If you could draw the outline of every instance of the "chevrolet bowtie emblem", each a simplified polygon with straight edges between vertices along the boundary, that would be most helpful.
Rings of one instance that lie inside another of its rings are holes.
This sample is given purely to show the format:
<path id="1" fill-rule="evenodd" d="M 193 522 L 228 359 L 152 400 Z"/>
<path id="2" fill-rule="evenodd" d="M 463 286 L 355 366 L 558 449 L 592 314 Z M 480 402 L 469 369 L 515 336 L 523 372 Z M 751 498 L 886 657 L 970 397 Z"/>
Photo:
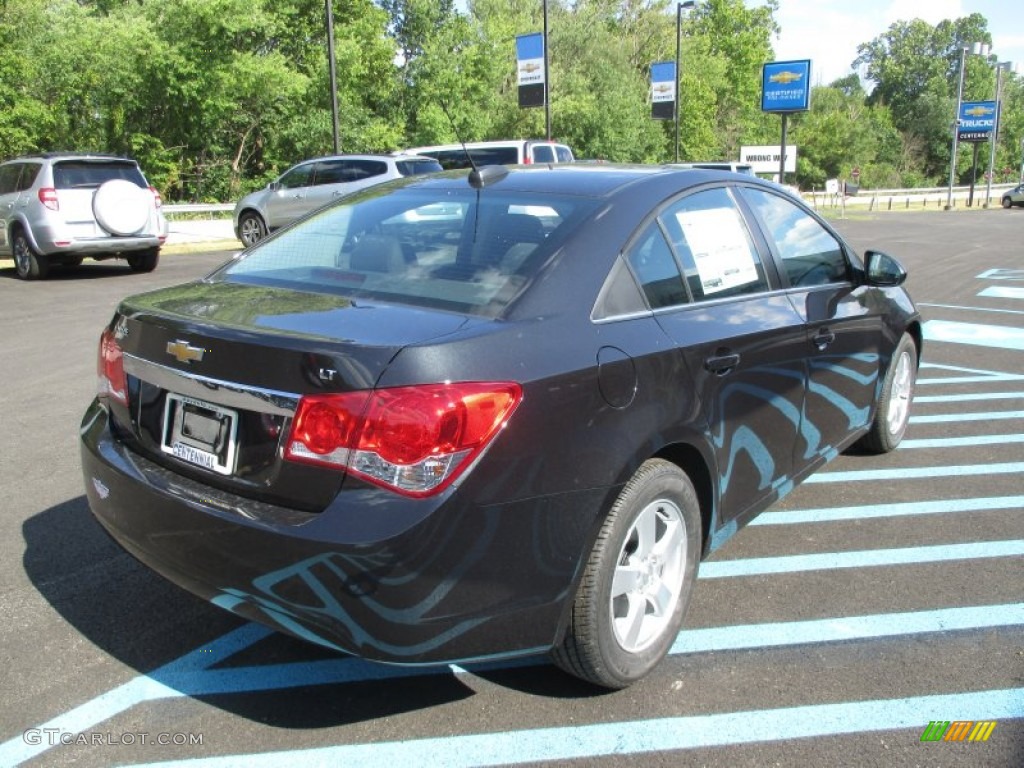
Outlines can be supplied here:
<path id="1" fill-rule="evenodd" d="M 191 346 L 188 342 L 179 340 L 167 343 L 166 352 L 174 357 L 180 362 L 185 363 L 189 363 L 202 360 L 205 352 L 203 348 Z"/>
<path id="2" fill-rule="evenodd" d="M 801 73 L 788 71 L 782 71 L 769 77 L 769 81 L 786 85 L 799 80 L 804 76 Z"/>

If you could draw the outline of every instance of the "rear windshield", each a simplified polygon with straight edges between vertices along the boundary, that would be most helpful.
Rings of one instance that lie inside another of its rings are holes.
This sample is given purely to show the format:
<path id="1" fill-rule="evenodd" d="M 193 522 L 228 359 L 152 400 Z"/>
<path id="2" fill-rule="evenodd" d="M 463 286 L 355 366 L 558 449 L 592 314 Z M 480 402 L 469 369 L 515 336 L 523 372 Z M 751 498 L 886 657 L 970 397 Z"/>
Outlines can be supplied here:
<path id="1" fill-rule="evenodd" d="M 515 145 L 506 147 L 486 147 L 480 148 L 437 150 L 422 153 L 436 158 L 444 170 L 470 168 L 474 162 L 478 167 L 485 165 L 512 165 L 520 162 L 518 149 Z"/>
<path id="2" fill-rule="evenodd" d="M 130 181 L 143 189 L 147 186 L 143 176 L 137 165 L 128 161 L 103 161 L 101 162 L 74 160 L 56 162 L 53 168 L 54 185 L 58 189 L 97 187 L 108 181 L 117 179 Z"/>
<path id="3" fill-rule="evenodd" d="M 441 165 L 435 160 L 420 159 L 418 160 L 400 160 L 396 161 L 396 165 L 399 172 L 402 176 L 408 176 L 436 172 L 443 170 Z"/>
<path id="4" fill-rule="evenodd" d="M 265 241 L 225 267 L 213 279 L 281 287 L 422 306 L 493 317 L 499 315 L 543 267 L 548 258 L 599 203 L 587 198 L 503 192 L 495 190 L 409 188 L 383 185 L 350 198 Z"/>

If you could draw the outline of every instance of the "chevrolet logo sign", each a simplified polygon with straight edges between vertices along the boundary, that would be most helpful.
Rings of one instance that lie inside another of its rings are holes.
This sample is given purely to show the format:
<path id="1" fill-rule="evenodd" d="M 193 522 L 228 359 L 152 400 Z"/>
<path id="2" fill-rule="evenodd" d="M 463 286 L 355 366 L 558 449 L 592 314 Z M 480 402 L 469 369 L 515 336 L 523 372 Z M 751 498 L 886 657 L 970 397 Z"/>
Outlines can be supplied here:
<path id="1" fill-rule="evenodd" d="M 969 109 L 965 110 L 964 114 L 969 116 L 976 117 L 989 115 L 994 113 L 995 109 L 983 106 L 976 106 Z"/>
<path id="2" fill-rule="evenodd" d="M 787 71 L 782 71 L 769 77 L 769 81 L 775 83 L 788 84 L 802 79 L 802 73 Z"/>
<path id="3" fill-rule="evenodd" d="M 190 363 L 193 361 L 202 361 L 205 351 L 203 348 L 191 346 L 188 342 L 179 340 L 167 343 L 166 352 L 174 357 L 181 363 Z"/>
<path id="4" fill-rule="evenodd" d="M 662 94 L 670 92 L 674 90 L 674 87 L 670 85 L 659 84 L 654 87 L 654 91 L 659 94 Z"/>
<path id="5" fill-rule="evenodd" d="M 541 65 L 531 62 L 529 62 L 520 66 L 520 71 L 523 71 L 529 74 L 541 69 Z"/>

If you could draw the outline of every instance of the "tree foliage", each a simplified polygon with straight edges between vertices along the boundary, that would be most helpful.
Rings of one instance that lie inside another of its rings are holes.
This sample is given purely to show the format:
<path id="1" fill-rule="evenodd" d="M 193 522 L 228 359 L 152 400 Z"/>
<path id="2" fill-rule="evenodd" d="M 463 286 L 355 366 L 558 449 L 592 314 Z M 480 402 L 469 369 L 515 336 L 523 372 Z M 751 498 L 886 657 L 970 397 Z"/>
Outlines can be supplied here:
<path id="1" fill-rule="evenodd" d="M 230 200 L 270 179 L 295 162 L 334 150 L 324 0 L 0 0 L 0 158 L 46 149 L 109 152 L 134 155 L 168 200 Z M 541 0 L 333 0 L 340 146 L 345 152 L 386 152 L 420 144 L 546 135 L 546 110 L 517 107 L 515 36 L 543 30 Z M 806 187 L 861 167 L 864 184 L 941 183 L 948 161 L 962 46 L 990 39 L 985 18 L 974 14 L 932 26 L 919 20 L 900 22 L 859 48 L 858 61 L 871 88 L 866 92 L 856 74 L 814 91 L 810 112 L 792 117 L 791 141 L 800 147 L 797 181 Z M 677 40 L 677 3 L 670 0 L 548 0 L 551 136 L 569 143 L 580 157 L 630 162 L 665 162 L 674 158 L 675 123 L 650 119 L 650 64 L 675 59 Z M 737 159 L 740 145 L 778 143 L 779 119 L 759 111 L 761 65 L 772 59 L 778 0 L 749 8 L 743 0 L 701 0 L 681 23 L 679 138 L 681 160 Z M 1004 82 L 1004 117 L 995 167 L 1015 174 L 1024 127 L 1024 84 L 1011 75 Z M 993 98 L 992 62 L 970 55 L 966 59 L 964 96 L 974 100 Z"/>

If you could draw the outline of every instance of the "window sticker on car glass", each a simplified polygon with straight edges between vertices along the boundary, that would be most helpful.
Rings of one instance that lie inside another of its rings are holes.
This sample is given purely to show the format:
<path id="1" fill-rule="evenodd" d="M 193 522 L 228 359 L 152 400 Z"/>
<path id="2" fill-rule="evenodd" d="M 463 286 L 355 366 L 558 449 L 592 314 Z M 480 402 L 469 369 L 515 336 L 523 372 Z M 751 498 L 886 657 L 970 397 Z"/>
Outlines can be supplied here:
<path id="1" fill-rule="evenodd" d="M 708 295 L 759 281 L 756 257 L 751 247 L 746 231 L 735 210 L 725 207 L 690 211 L 679 211 L 675 214 L 693 257 L 704 293 Z"/>

